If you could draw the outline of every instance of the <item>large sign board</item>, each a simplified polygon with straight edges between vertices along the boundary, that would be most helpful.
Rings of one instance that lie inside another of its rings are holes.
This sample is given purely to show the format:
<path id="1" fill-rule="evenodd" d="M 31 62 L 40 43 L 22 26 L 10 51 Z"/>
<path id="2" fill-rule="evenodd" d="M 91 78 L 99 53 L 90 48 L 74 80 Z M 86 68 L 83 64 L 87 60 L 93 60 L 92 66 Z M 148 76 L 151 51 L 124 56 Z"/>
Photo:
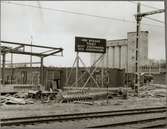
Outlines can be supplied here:
<path id="1" fill-rule="evenodd" d="M 75 51 L 78 52 L 83 52 L 98 53 L 106 53 L 106 39 L 89 38 L 84 37 L 75 37 Z"/>

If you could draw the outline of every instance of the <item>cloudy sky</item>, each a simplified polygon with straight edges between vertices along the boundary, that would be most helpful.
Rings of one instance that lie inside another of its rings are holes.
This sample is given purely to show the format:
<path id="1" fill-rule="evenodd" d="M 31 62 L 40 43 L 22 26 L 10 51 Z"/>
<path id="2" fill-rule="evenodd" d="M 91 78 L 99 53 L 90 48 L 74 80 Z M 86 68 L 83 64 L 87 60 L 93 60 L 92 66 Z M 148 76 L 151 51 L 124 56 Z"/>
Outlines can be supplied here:
<path id="1" fill-rule="evenodd" d="M 135 18 L 134 15 L 136 12 L 136 2 L 128 2 L 100 1 L 39 1 L 13 1 L 8 2 L 1 2 L 1 39 L 9 41 L 29 43 L 31 42 L 31 36 L 33 37 L 32 44 L 46 45 L 56 47 L 60 47 L 64 48 L 64 53 L 63 57 L 48 57 L 45 61 L 45 65 L 54 66 L 71 66 L 73 62 L 75 57 L 74 45 L 75 39 L 74 41 L 75 36 L 91 37 L 100 38 L 104 38 L 108 40 L 121 39 L 127 38 L 127 32 L 131 32 L 136 30 Z M 149 58 L 156 59 L 165 59 L 165 51 L 164 18 L 164 13 L 156 14 L 148 17 L 158 20 L 157 21 L 144 18 L 143 17 L 141 29 L 145 31 L 149 31 Z M 164 8 L 163 2 L 142 2 L 141 11 L 145 12 Z M 15 59 L 15 62 L 29 62 L 28 58 L 23 58 L 18 55 Z M 82 53 L 81 56 L 86 63 L 89 64 L 89 54 Z M 37 58 L 33 58 L 33 60 L 37 61 Z"/>

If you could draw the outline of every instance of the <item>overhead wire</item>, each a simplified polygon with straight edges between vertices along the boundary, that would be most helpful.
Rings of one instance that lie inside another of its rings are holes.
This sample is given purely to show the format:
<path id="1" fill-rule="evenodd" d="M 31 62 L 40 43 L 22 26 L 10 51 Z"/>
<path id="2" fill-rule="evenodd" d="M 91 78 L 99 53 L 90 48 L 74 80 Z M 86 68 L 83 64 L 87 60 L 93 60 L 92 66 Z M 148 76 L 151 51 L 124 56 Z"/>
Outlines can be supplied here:
<path id="1" fill-rule="evenodd" d="M 102 16 L 90 14 L 85 13 L 77 12 L 66 10 L 52 8 L 37 6 L 28 4 L 24 4 L 12 2 L 7 1 L 9 2 L 2 2 L 4 3 L 18 5 L 22 6 L 26 6 L 30 7 L 43 9 L 53 11 L 65 13 L 76 15 L 80 15 L 85 16 L 98 18 L 103 19 L 115 21 L 125 22 L 130 23 L 136 24 L 136 21 L 134 21 L 123 19 L 111 17 Z M 164 28 L 164 26 L 152 24 L 144 23 L 141 24 L 146 25 L 147 25 L 159 27 Z"/>
<path id="2" fill-rule="evenodd" d="M 165 22 L 160 20 L 148 17 L 144 17 L 144 18 L 157 22 L 165 24 Z"/>
<path id="3" fill-rule="evenodd" d="M 67 10 L 59 9 L 44 7 L 38 6 L 27 4 L 23 4 L 12 2 L 5 2 L 8 4 L 12 4 L 24 6 L 29 6 L 30 7 L 43 9 L 48 10 L 60 12 L 65 13 L 77 15 L 81 15 L 86 16 L 99 18 L 113 20 L 125 22 L 135 22 L 133 21 L 122 19 L 117 18 L 109 17 L 102 16 L 89 14 L 85 13 L 77 12 Z"/>
<path id="4" fill-rule="evenodd" d="M 155 9 L 159 9 L 159 8 L 148 5 L 141 3 L 142 6 L 149 8 Z M 138 3 L 133 1 L 127 1 L 136 5 Z"/>
<path id="5" fill-rule="evenodd" d="M 165 22 L 154 18 L 147 17 L 143 17 L 143 18 L 151 20 L 157 22 L 165 24 L 163 23 Z M 149 5 L 148 5 L 141 3 L 141 6 L 145 6 L 145 7 L 159 10 L 160 9 Z M 136 5 L 137 5 L 137 3 L 132 1 L 127 1 Z"/>

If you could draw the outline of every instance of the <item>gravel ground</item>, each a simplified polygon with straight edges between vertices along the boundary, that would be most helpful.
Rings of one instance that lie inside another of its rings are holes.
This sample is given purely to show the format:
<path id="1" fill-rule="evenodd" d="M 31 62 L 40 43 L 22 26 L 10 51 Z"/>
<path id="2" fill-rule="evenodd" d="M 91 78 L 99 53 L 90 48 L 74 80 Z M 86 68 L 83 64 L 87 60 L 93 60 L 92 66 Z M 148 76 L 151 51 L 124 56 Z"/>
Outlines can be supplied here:
<path id="1" fill-rule="evenodd" d="M 148 118 L 156 117 L 160 116 L 164 116 L 165 115 L 161 113 L 157 113 L 155 114 L 140 115 L 130 116 L 115 117 L 101 118 L 95 119 L 79 120 L 75 121 L 61 122 L 52 122 L 48 124 L 45 123 L 33 125 L 25 125 L 27 126 L 23 126 L 26 127 L 27 128 L 46 128 L 63 129 L 68 129 L 66 128 L 75 129 L 83 129 L 90 126 L 95 125 L 107 124 L 111 123 L 116 122 L 135 120 L 143 119 L 143 117 Z M 12 126 L 12 128 L 24 128 L 21 126 Z M 125 127 L 124 125 L 124 129 L 128 129 L 132 128 L 132 126 L 126 126 L 126 128 Z M 116 127 L 112 128 L 113 129 Z"/>
<path id="2" fill-rule="evenodd" d="M 109 100 L 109 104 L 106 103 L 106 100 L 96 101 L 95 100 L 94 105 L 79 104 L 67 103 L 57 104 L 59 103 L 46 103 L 44 104 L 38 103 L 27 105 L 6 105 L 0 106 L 0 118 L 16 117 L 26 116 L 44 115 L 53 114 L 63 114 L 70 113 L 87 112 L 96 111 L 115 110 L 122 109 L 137 108 L 148 107 L 161 106 L 165 106 L 166 104 L 166 99 L 165 97 L 157 98 L 142 98 L 130 97 L 130 98 L 126 100 L 115 98 L 116 99 L 111 99 Z"/>
<path id="3" fill-rule="evenodd" d="M 0 118 L 20 117 L 27 116 L 52 115 L 50 114 L 64 114 L 71 113 L 88 112 L 101 111 L 112 110 L 129 109 L 138 108 L 151 107 L 162 106 L 166 106 L 166 97 L 147 97 L 143 98 L 131 97 L 129 96 L 127 100 L 123 99 L 117 98 L 110 99 L 108 104 L 107 105 L 106 100 L 102 100 L 94 101 L 93 105 L 82 104 L 66 103 L 57 103 L 51 102 L 53 103 L 47 103 L 43 104 L 39 102 L 35 102 L 34 104 L 20 105 L 1 105 L 0 108 Z M 152 114 L 148 114 L 146 115 L 142 115 L 130 116 L 106 118 L 102 119 L 101 118 L 88 120 L 84 119 L 85 120 L 63 122 L 53 122 L 48 124 L 44 123 L 40 124 L 23 126 L 12 126 L 12 128 L 21 128 L 25 127 L 32 128 L 53 128 L 60 129 L 71 128 L 78 129 L 85 128 L 85 127 L 97 124 L 102 124 L 120 121 L 133 119 L 138 119 L 142 118 L 153 117 L 153 115 Z M 134 129 L 137 127 L 133 126 L 127 126 L 122 129 Z M 164 114 L 157 113 L 156 116 L 161 115 L 166 115 Z"/>

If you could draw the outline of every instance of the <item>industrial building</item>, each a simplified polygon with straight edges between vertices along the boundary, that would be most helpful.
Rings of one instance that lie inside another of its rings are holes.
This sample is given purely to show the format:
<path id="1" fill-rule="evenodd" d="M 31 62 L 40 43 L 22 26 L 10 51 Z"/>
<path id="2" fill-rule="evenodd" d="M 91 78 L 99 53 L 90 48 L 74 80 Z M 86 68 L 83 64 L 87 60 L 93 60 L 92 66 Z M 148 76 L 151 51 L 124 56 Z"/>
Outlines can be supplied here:
<path id="1" fill-rule="evenodd" d="M 135 72 L 136 52 L 136 32 L 128 32 L 127 35 L 127 39 L 109 40 L 107 42 L 107 50 L 104 56 L 104 60 L 99 63 L 98 66 L 108 67 L 111 68 L 115 68 L 126 69 L 127 72 Z M 138 66 L 140 66 L 148 64 L 148 31 L 141 31 L 139 37 L 140 35 L 139 46 L 139 51 Z M 91 56 L 91 64 L 96 61 L 99 56 L 99 54 L 92 53 Z"/>
<path id="2" fill-rule="evenodd" d="M 53 67 L 44 67 L 44 81 L 43 79 L 44 84 L 45 85 L 40 88 L 47 90 L 52 86 L 53 89 L 62 89 L 65 87 L 75 87 L 75 78 L 76 74 L 75 72 L 75 68 Z M 40 67 L 31 67 L 33 68 L 27 67 L 18 67 L 14 68 L 5 68 L 5 72 L 4 79 L 5 85 L 9 85 L 9 83 L 11 88 L 11 84 L 18 85 L 23 85 L 19 87 L 22 89 L 28 89 L 23 86 L 25 84 L 30 86 L 31 85 L 35 86 L 40 85 Z M 101 68 L 98 68 L 95 72 L 93 76 L 97 81 L 97 82 L 100 86 L 99 88 L 107 87 L 108 84 L 110 88 L 111 87 L 123 87 L 125 79 L 124 80 L 125 72 L 124 70 L 116 69 L 117 68 L 111 69 L 113 68 L 108 69 L 104 69 L 103 73 L 104 72 L 106 74 L 102 75 L 102 70 Z M 86 81 L 89 76 L 84 67 L 83 68 L 81 67 L 78 72 L 79 72 L 79 76 L 84 75 L 82 74 L 86 73 L 85 76 L 82 77 L 79 82 L 79 86 L 77 87 L 82 87 L 83 85 Z M 96 87 L 96 86 L 92 79 L 90 79 L 86 87 Z M 104 80 L 103 86 L 102 83 L 102 79 Z M 92 68 L 88 68 L 86 69 L 90 69 Z M 67 84 L 67 80 L 69 80 L 68 82 Z"/>

